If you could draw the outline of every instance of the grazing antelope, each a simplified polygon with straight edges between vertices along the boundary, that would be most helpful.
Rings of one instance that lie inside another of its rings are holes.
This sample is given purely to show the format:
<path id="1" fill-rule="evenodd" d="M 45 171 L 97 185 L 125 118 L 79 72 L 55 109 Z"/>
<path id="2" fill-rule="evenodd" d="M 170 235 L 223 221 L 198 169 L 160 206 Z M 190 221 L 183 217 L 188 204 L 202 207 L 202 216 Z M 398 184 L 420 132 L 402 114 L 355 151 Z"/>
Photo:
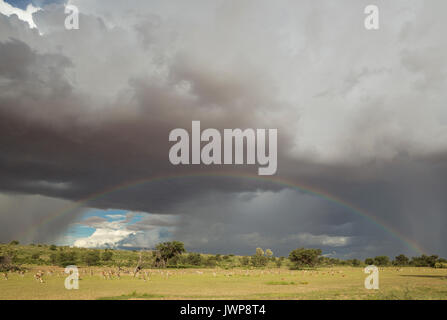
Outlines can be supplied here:
<path id="1" fill-rule="evenodd" d="M 43 276 L 44 274 L 40 269 L 34 276 L 35 279 L 41 283 L 44 283 Z"/>
<path id="2" fill-rule="evenodd" d="M 8 273 L 6 272 L 3 273 L 4 279 L 4 280 L 8 280 Z"/>

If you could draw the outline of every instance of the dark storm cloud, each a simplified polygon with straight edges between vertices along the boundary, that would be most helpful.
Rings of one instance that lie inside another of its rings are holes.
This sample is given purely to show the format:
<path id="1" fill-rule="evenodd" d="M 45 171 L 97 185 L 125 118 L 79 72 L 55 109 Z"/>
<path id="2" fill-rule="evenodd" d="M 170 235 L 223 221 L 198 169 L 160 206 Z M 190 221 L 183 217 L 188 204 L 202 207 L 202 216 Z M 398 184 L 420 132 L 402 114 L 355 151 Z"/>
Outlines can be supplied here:
<path id="1" fill-rule="evenodd" d="M 8 242 L 14 239 L 27 243 L 31 242 L 38 243 L 52 242 L 62 235 L 67 226 L 81 216 L 84 211 L 82 208 L 72 211 L 70 215 L 60 215 L 54 216 L 54 213 L 60 212 L 70 204 L 70 201 L 35 195 L 0 194 L 0 242 Z"/>
<path id="2" fill-rule="evenodd" d="M 177 226 L 176 220 L 171 217 L 167 216 L 155 215 L 151 215 L 146 217 L 145 217 L 141 220 L 136 222 L 127 228 L 130 230 L 136 230 L 134 231 L 143 230 L 151 230 L 155 227 L 170 227 Z"/>
<path id="3" fill-rule="evenodd" d="M 446 187 L 445 145 L 447 115 L 443 106 L 444 100 L 446 41 L 436 36 L 446 24 L 431 17 L 432 12 L 414 2 L 381 3 L 385 16 L 394 13 L 397 18 L 383 23 L 384 32 L 369 34 L 362 28 L 363 3 L 346 1 L 343 5 L 330 4 L 323 9 L 307 0 L 294 10 L 285 10 L 271 3 L 246 2 L 238 7 L 223 1 L 194 11 L 193 4 L 180 19 L 178 10 L 157 2 L 148 9 L 145 4 L 138 3 L 139 14 L 121 11 L 119 3 L 112 0 L 104 17 L 97 1 L 78 1 L 82 8 L 81 29 L 69 32 L 63 28 L 63 7 L 53 6 L 33 15 L 41 34 L 29 31 L 27 24 L 0 15 L 0 65 L 0 190 L 76 201 L 128 181 L 154 177 L 211 172 L 256 173 L 255 167 L 175 167 L 168 162 L 168 132 L 176 127 L 190 129 L 192 120 L 200 120 L 203 128 L 278 128 L 278 177 L 331 194 L 379 218 L 403 234 L 435 252 L 447 254 L 442 226 L 446 224 L 444 191 Z M 111 208 L 179 215 L 178 222 L 150 217 L 132 225 L 135 230 L 151 230 L 153 226 L 177 226 L 174 236 L 196 250 L 249 252 L 256 246 L 271 247 L 282 254 L 299 245 L 320 245 L 328 252 L 336 251 L 341 255 L 409 252 L 402 243 L 349 209 L 316 196 L 288 190 L 288 186 L 251 179 L 224 177 L 191 177 L 150 182 L 93 198 L 83 205 L 98 208 Z M 432 4 L 440 18 L 445 5 L 439 1 Z M 4 212 L 1 217 L 8 225 L 17 223 Z M 410 9 L 418 13 L 417 19 L 401 12 Z M 332 19 L 338 14 L 351 19 Z M 216 16 L 212 22 L 207 17 L 211 12 Z"/>

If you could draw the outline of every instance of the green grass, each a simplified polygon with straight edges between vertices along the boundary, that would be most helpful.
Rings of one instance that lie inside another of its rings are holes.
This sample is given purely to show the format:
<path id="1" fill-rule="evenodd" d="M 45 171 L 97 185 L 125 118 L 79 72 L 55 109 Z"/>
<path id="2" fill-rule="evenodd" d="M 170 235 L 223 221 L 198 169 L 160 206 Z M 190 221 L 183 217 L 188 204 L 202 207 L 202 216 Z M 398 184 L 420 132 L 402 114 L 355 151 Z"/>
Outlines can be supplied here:
<path id="1" fill-rule="evenodd" d="M 293 282 L 281 281 L 268 281 L 270 282 L 266 282 L 265 284 L 270 285 L 295 285 L 296 283 L 292 281 Z"/>
<path id="2" fill-rule="evenodd" d="M 142 293 L 138 293 L 135 291 L 130 294 L 112 297 L 101 297 L 96 300 L 122 300 L 141 299 L 149 299 L 162 298 L 165 296 L 161 295 L 152 294 Z"/>
<path id="3" fill-rule="evenodd" d="M 314 270 L 260 269 L 247 270 L 238 268 L 229 270 L 221 269 L 185 269 L 145 270 L 149 276 L 149 280 L 133 278 L 131 274 L 122 274 L 121 279 L 103 279 L 101 271 L 115 270 L 114 268 L 80 267 L 81 279 L 79 283 L 79 290 L 66 290 L 64 286 L 65 275 L 62 268 L 35 266 L 28 266 L 30 270 L 23 277 L 16 273 L 10 273 L 6 281 L 0 274 L 0 299 L 111 299 L 116 300 L 139 299 L 338 299 L 388 299 L 440 299 L 447 300 L 447 270 L 441 269 L 408 267 L 404 268 L 380 268 L 380 290 L 365 290 L 364 281 L 367 275 L 363 273 L 363 268 L 347 267 L 319 268 Z M 33 277 L 39 269 L 45 272 L 44 283 L 37 282 Z M 53 271 L 52 275 L 47 274 L 49 270 Z"/>

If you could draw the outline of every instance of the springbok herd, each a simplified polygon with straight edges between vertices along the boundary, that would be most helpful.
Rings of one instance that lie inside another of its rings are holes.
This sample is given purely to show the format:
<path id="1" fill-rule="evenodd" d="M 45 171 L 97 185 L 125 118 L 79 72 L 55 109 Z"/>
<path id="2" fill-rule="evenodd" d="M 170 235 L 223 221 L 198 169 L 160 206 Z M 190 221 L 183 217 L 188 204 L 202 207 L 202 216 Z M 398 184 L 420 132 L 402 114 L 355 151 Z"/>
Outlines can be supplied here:
<path id="1" fill-rule="evenodd" d="M 291 275 L 295 276 L 300 274 L 308 276 L 336 276 L 344 278 L 347 275 L 341 270 L 326 269 L 322 270 L 298 270 L 276 269 L 236 269 L 228 270 L 215 268 L 211 269 L 142 269 L 135 273 L 131 268 L 120 268 L 78 267 L 79 278 L 99 276 L 103 280 L 119 280 L 123 277 L 132 278 L 144 281 L 148 281 L 153 277 L 159 277 L 166 279 L 185 276 L 186 275 L 206 275 L 216 277 L 231 277 L 235 276 L 256 277 L 261 277 L 264 275 L 281 275 L 286 276 Z M 53 267 L 49 267 L 36 270 L 18 271 L 12 272 L 3 272 L 3 280 L 9 280 L 11 276 L 15 275 L 23 278 L 27 274 L 31 273 L 36 282 L 45 283 L 46 278 L 56 277 L 63 278 L 68 277 L 63 268 Z M 396 272 L 402 272 L 404 268 L 388 268 Z M 382 272 L 385 269 L 381 268 Z"/>

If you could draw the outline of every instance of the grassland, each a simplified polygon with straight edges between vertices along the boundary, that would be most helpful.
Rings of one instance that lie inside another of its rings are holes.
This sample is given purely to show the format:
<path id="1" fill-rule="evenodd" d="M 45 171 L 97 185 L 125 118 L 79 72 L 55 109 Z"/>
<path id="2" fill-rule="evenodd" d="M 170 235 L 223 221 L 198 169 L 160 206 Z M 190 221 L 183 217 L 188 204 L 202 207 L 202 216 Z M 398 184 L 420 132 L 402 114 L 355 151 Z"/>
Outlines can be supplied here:
<path id="1" fill-rule="evenodd" d="M 198 269 L 146 269 L 141 271 L 139 276 L 134 278 L 130 268 L 124 270 L 120 276 L 103 277 L 103 270 L 106 274 L 114 268 L 94 267 L 80 267 L 79 290 L 68 290 L 64 288 L 65 275 L 62 268 L 49 266 L 29 266 L 26 274 L 8 273 L 8 280 L 0 279 L 0 299 L 149 299 L 443 299 L 447 299 L 447 269 L 406 267 L 402 268 L 391 267 L 380 268 L 380 290 L 365 290 L 364 285 L 365 276 L 361 267 L 343 267 L 321 268 L 313 270 L 290 270 L 283 268 L 249 269 L 236 268 L 228 270 L 218 268 Z M 34 274 L 42 270 L 44 282 L 35 281 Z"/>

